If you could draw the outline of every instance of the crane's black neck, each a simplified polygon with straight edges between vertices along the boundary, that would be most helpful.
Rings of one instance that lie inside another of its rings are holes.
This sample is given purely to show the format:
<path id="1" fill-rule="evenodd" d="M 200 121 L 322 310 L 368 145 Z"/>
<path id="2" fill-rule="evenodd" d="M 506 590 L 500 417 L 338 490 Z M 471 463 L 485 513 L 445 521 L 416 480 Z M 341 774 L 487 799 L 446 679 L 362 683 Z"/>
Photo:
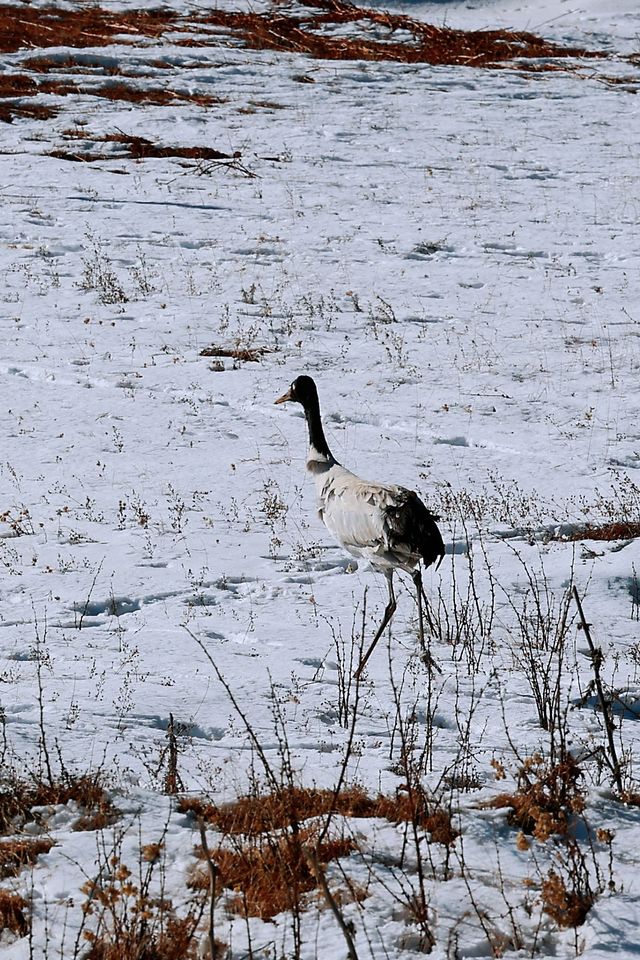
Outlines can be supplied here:
<path id="1" fill-rule="evenodd" d="M 317 396 L 306 399 L 308 400 L 303 404 L 308 428 L 309 438 L 309 455 L 308 459 L 310 463 L 319 461 L 323 461 L 332 463 L 336 462 L 328 446 L 324 433 L 320 412 L 319 402 Z"/>

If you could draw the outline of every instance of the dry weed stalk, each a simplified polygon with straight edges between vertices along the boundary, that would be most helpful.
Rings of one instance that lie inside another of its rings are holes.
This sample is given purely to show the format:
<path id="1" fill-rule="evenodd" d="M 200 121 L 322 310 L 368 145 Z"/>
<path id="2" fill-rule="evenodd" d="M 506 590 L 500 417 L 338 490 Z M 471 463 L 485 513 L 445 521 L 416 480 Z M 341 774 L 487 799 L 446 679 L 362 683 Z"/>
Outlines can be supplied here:
<path id="1" fill-rule="evenodd" d="M 489 558 L 484 538 L 479 527 L 473 530 L 465 517 L 459 515 L 454 524 L 453 551 L 450 558 L 451 577 L 449 590 L 439 585 L 437 603 L 431 617 L 434 633 L 438 642 L 450 645 L 457 657 L 465 657 L 470 674 L 475 674 L 480 670 L 483 658 L 491 648 L 496 608 L 496 581 Z M 465 568 L 461 569 L 464 555 Z M 461 532 L 458 537 L 457 523 Z"/>
<path id="2" fill-rule="evenodd" d="M 86 898 L 82 906 L 83 920 L 78 936 L 74 956 L 80 955 L 80 944 L 83 939 L 88 946 L 87 951 L 82 953 L 83 960 L 197 960 L 197 932 L 204 908 L 204 898 L 195 895 L 187 905 L 183 916 L 178 915 L 171 900 L 164 895 L 164 841 L 139 847 L 138 876 L 134 878 L 132 870 L 122 861 L 120 852 L 121 838 L 116 838 L 112 851 L 99 861 L 99 872 L 95 879 L 87 881 L 81 889 Z"/>
<path id="3" fill-rule="evenodd" d="M 586 620 L 578 591 L 574 584 L 573 591 L 573 597 L 576 603 L 580 619 L 580 623 L 589 647 L 592 667 L 594 672 L 594 683 L 601 709 L 607 738 L 608 752 L 605 756 L 620 795 L 624 794 L 624 789 L 622 780 L 621 765 L 617 753 L 613 732 L 612 699 L 606 697 L 601 679 L 600 670 L 603 659 L 602 649 L 595 647 L 591 636 L 590 625 Z"/>
<path id="4" fill-rule="evenodd" d="M 505 591 L 510 606 L 515 616 L 517 628 L 511 636 L 510 647 L 515 661 L 525 675 L 534 699 L 540 725 L 549 735 L 551 759 L 565 756 L 566 722 L 566 709 L 564 691 L 566 667 L 567 640 L 570 627 L 569 615 L 571 592 L 567 589 L 559 601 L 551 589 L 542 564 L 540 575 L 528 565 L 518 551 L 513 549 L 524 572 L 527 585 L 522 593 L 514 595 L 509 591 Z"/>

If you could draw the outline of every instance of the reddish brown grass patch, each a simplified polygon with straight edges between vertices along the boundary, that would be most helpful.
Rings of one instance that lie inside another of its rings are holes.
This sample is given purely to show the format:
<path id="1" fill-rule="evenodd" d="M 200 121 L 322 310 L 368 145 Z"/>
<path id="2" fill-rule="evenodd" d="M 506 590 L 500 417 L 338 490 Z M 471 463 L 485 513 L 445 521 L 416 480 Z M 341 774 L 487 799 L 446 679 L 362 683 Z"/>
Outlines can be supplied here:
<path id="1" fill-rule="evenodd" d="M 305 54 L 318 59 L 338 59 L 483 66 L 519 59 L 604 56 L 604 54 L 577 48 L 561 47 L 531 33 L 502 30 L 484 31 L 469 31 L 435 27 L 405 15 L 355 6 L 342 0 L 301 0 L 304 6 L 324 11 L 305 15 L 268 14 L 215 11 L 198 19 L 200 23 L 218 27 L 225 27 L 251 48 Z M 331 36 L 328 29 L 353 23 L 355 36 Z M 208 38 L 201 40 L 178 40 L 179 44 L 187 45 L 210 44 Z M 389 33 L 383 40 L 374 39 L 382 29 Z M 397 39 L 395 33 L 410 34 L 411 39 Z"/>
<path id="2" fill-rule="evenodd" d="M 0 103 L 0 121 L 10 123 L 18 117 L 26 117 L 34 119 L 48 119 L 57 112 L 54 107 L 22 102 L 23 98 L 29 98 L 37 95 L 40 91 L 37 83 L 32 78 L 25 74 L 5 74 L 0 77 L 0 101 L 5 101 Z"/>
<path id="3" fill-rule="evenodd" d="M 96 6 L 85 9 L 66 10 L 52 6 L 31 9 L 27 6 L 6 5 L 0 20 L 0 51 L 10 52 L 27 47 L 65 46 L 75 48 L 105 46 L 119 39 L 133 44 L 141 37 L 160 37 L 168 31 L 190 32 L 190 36 L 177 42 L 186 46 L 214 46 L 228 41 L 219 32 L 220 27 L 249 48 L 305 54 L 318 59 L 341 60 L 392 61 L 406 63 L 457 64 L 482 67 L 514 60 L 605 56 L 602 52 L 560 46 L 530 33 L 501 30 L 469 31 L 435 27 L 405 15 L 359 7 L 340 0 L 301 0 L 310 13 L 293 15 L 280 7 L 277 13 L 251 13 L 215 10 L 202 16 L 182 17 L 168 10 L 111 12 Z M 332 29 L 353 24 L 353 35 L 331 35 Z"/>
<path id="4" fill-rule="evenodd" d="M 68 776 L 59 782 L 15 782 L 5 786 L 0 794 L 0 834 L 15 833 L 25 822 L 35 820 L 34 807 L 65 805 L 74 800 L 81 812 L 74 825 L 74 830 L 95 830 L 115 821 L 117 812 L 100 782 L 95 776 L 84 776 Z"/>
<path id="5" fill-rule="evenodd" d="M 47 120 L 52 118 L 59 112 L 58 108 L 50 105 L 46 105 L 18 102 L 0 102 L 0 122 L 11 123 L 16 119 L 25 118 L 39 120 Z"/>
<path id="6" fill-rule="evenodd" d="M 348 856 L 357 849 L 354 841 L 346 837 L 317 843 L 318 830 L 305 827 L 296 833 L 277 837 L 265 835 L 234 843 L 233 849 L 218 847 L 209 854 L 217 868 L 220 883 L 226 888 L 238 892 L 229 905 L 234 912 L 247 916 L 255 916 L 267 920 L 284 911 L 292 910 L 304 896 L 317 888 L 318 880 L 314 869 L 304 852 L 306 848 L 312 849 L 319 863 L 323 865 Z M 190 885 L 197 889 L 209 889 L 209 870 L 201 867 L 192 874 Z"/>
<path id="7" fill-rule="evenodd" d="M 190 103 L 205 107 L 224 102 L 223 98 L 216 97 L 209 95 L 181 92 L 158 88 L 145 88 L 115 81 L 88 91 L 91 95 L 107 99 L 132 103 L 145 103 L 159 105 L 166 105 L 172 103 Z"/>
<path id="8" fill-rule="evenodd" d="M 636 538 L 640 537 L 640 522 L 618 521 L 597 525 L 588 524 L 583 528 L 568 535 L 564 539 L 570 542 L 586 540 L 603 541 L 611 541 Z"/>
<path id="9" fill-rule="evenodd" d="M 27 902 L 20 896 L 7 890 L 0 890 L 0 931 L 8 930 L 19 937 L 25 937 L 29 931 L 29 922 L 25 913 Z"/>
<path id="10" fill-rule="evenodd" d="M 48 853 L 54 844 L 52 840 L 41 838 L 27 839 L 0 841 L 0 879 L 16 876 L 25 867 L 34 864 L 40 855 Z"/>
<path id="11" fill-rule="evenodd" d="M 144 929 L 144 921 L 141 927 L 133 925 L 119 933 L 116 942 L 107 937 L 97 937 L 92 940 L 88 930 L 85 935 L 91 944 L 87 952 L 82 954 L 84 960 L 196 960 L 198 953 L 194 937 L 194 925 L 191 918 L 181 918 L 169 916 L 164 925 L 164 929 L 156 933 L 150 933 Z"/>
<path id="12" fill-rule="evenodd" d="M 196 146 L 192 147 L 162 146 L 142 137 L 119 134 L 108 134 L 101 136 L 96 136 L 77 130 L 67 130 L 66 137 L 81 140 L 89 140 L 94 143 L 109 143 L 120 144 L 123 149 L 119 156 L 139 160 L 150 158 L 177 158 L 206 161 L 237 161 L 241 155 L 238 151 L 232 155 L 207 147 Z M 60 149 L 52 151 L 48 154 L 59 159 L 77 162 L 93 162 L 113 159 L 116 155 L 87 150 L 75 152 Z"/>
<path id="13" fill-rule="evenodd" d="M 57 112 L 57 108 L 49 105 L 23 103 L 21 99 L 35 97 L 41 94 L 49 94 L 64 97 L 70 95 L 88 95 L 110 100 L 139 104 L 166 105 L 172 103 L 189 103 L 204 107 L 223 102 L 221 98 L 205 95 L 129 84 L 122 81 L 113 81 L 87 88 L 73 80 L 35 80 L 26 74 L 6 74 L 0 77 L 0 101 L 11 100 L 11 103 L 0 102 L 0 120 L 11 123 L 15 117 L 29 117 L 37 119 L 48 119 Z"/>
<path id="14" fill-rule="evenodd" d="M 210 855 L 217 869 L 220 884 L 237 893 L 231 903 L 231 909 L 241 914 L 269 919 L 300 904 L 302 899 L 318 887 L 320 881 L 312 859 L 323 865 L 350 855 L 358 847 L 352 838 L 342 836 L 336 839 L 322 838 L 322 823 L 312 823 L 314 819 L 336 814 L 351 818 L 383 818 L 393 823 L 412 822 L 431 835 L 431 842 L 452 844 L 457 836 L 448 811 L 430 810 L 422 796 L 418 800 L 403 792 L 394 797 L 370 798 L 362 788 L 355 786 L 340 792 L 337 797 L 331 790 L 292 788 L 268 794 L 242 797 L 226 806 L 218 806 L 194 797 L 182 798 L 179 803 L 180 810 L 214 826 L 225 839 Z M 210 873 L 200 866 L 192 876 L 191 885 L 198 889 L 208 889 Z M 353 891 L 348 891 L 346 896 L 354 897 Z M 199 858 L 206 858 L 200 849 Z"/>
<path id="15" fill-rule="evenodd" d="M 0 52 L 14 52 L 20 49 L 65 46 L 75 48 L 105 46 L 114 42 L 115 38 L 123 36 L 133 42 L 141 37 L 157 37 L 170 28 L 177 18 L 168 11 L 123 11 L 112 13 L 93 5 L 83 9 L 71 10 L 53 6 L 31 7 L 24 4 L 7 4 L 2 6 L 2 14 L 0 18 Z"/>
<path id="16" fill-rule="evenodd" d="M 289 828 L 294 823 L 301 823 L 312 818 L 334 814 L 352 818 L 382 818 L 395 823 L 416 821 L 419 826 L 431 833 L 433 841 L 447 844 L 452 843 L 457 835 L 447 811 L 437 809 L 431 810 L 423 797 L 418 801 L 405 792 L 389 797 L 381 795 L 372 799 L 362 787 L 354 786 L 340 792 L 337 797 L 332 790 L 293 788 L 270 794 L 242 797 L 230 804 L 223 806 L 211 805 L 196 797 L 184 797 L 179 802 L 179 810 L 204 820 L 226 835 L 257 835 L 265 832 Z"/>

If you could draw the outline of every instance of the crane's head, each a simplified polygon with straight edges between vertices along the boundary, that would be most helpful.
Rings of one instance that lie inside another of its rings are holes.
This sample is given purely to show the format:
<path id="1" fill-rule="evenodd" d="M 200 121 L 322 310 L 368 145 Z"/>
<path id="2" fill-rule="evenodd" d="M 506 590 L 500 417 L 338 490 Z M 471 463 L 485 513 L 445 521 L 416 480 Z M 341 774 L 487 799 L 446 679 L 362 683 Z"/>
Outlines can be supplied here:
<path id="1" fill-rule="evenodd" d="M 311 404 L 318 399 L 317 390 L 314 380 L 310 376 L 302 375 L 295 379 L 287 392 L 274 401 L 278 404 L 290 401 L 299 403 L 306 408 Z"/>

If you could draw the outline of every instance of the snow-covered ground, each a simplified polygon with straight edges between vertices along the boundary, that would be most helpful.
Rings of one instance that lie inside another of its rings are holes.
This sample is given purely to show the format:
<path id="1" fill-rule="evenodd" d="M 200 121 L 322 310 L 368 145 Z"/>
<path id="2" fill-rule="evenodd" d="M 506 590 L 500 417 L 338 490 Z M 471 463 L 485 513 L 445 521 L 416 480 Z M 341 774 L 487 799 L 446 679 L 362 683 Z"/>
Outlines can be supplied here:
<path id="1" fill-rule="evenodd" d="M 179 902 L 198 831 L 163 793 L 169 714 L 181 725 L 179 775 L 186 792 L 228 802 L 247 788 L 253 756 L 241 721 L 202 647 L 220 671 L 275 768 L 283 762 L 280 714 L 301 784 L 333 787 L 349 733 L 339 722 L 344 670 L 366 592 L 366 636 L 373 634 L 386 602 L 385 582 L 334 546 L 315 513 L 312 481 L 305 477 L 306 433 L 300 410 L 272 402 L 303 371 L 317 380 L 329 443 L 338 459 L 361 475 L 413 487 L 441 518 L 448 556 L 424 581 L 442 632 L 430 645 L 440 669 L 429 684 L 417 654 L 417 616 L 410 583 L 402 588 L 389 639 L 378 645 L 362 687 L 348 780 L 390 794 L 399 789 L 397 710 L 415 713 L 417 736 L 433 735 L 424 781 L 437 792 L 453 773 L 473 786 L 451 796 L 460 837 L 449 854 L 451 879 L 441 880 L 444 849 L 431 844 L 435 867 L 428 881 L 434 957 L 491 956 L 502 931 L 507 955 L 623 957 L 637 954 L 639 813 L 615 799 L 607 772 L 584 759 L 588 824 L 613 831 L 613 890 L 604 890 L 581 928 L 560 932 L 539 907 L 540 882 L 557 858 L 553 840 L 520 849 L 505 812 L 484 806 L 496 792 L 513 789 L 519 758 L 550 752 L 524 666 L 518 615 L 526 618 L 537 595 L 557 620 L 568 584 L 576 583 L 604 659 L 603 676 L 629 707 L 617 712 L 616 743 L 631 763 L 638 743 L 638 541 L 568 543 L 548 538 L 591 522 L 640 518 L 640 235 L 638 67 L 621 56 L 552 72 L 320 60 L 224 45 L 189 47 L 149 41 L 97 49 L 84 94 L 64 98 L 51 121 L 20 119 L 2 129 L 0 496 L 0 692 L 7 743 L 25 772 L 38 766 L 41 724 L 36 676 L 39 663 L 48 743 L 79 773 L 101 768 L 114 780 L 125 858 L 166 830 L 167 884 Z M 640 14 L 636 3 L 577 3 L 408 3 L 398 9 L 441 26 L 529 28 L 559 42 L 628 54 L 636 48 Z M 97 834 L 72 832 L 61 810 L 49 828 L 57 846 L 8 885 L 33 898 L 33 937 L 1 945 L 0 957 L 73 957 L 82 884 L 95 870 Z M 355 927 L 359 958 L 403 957 L 417 952 L 395 897 L 393 860 L 401 846 L 401 829 L 361 823 L 363 852 L 344 868 L 370 884 L 370 898 L 344 908 Z M 561 688 L 571 749 L 580 758 L 606 741 L 589 682 L 593 675 L 572 605 Z M 242 152 L 242 167 L 177 159 L 124 159 L 107 143 L 102 162 L 76 163 L 51 157 L 49 151 L 82 148 L 68 133 L 141 135 L 157 143 Z M 114 65 L 140 71 L 140 83 L 221 98 L 217 104 L 136 105 L 92 97 L 91 85 Z M 346 945 L 330 911 L 306 913 L 302 957 L 342 958 Z M 258 945 L 274 943 L 270 956 L 293 956 L 286 915 L 253 931 Z M 465 606 L 471 570 L 482 610 L 467 608 L 469 636 L 456 642 L 455 615 Z M 265 349 L 256 361 L 201 356 L 211 347 Z M 1 56 L 3 70 L 19 72 L 34 50 Z M 607 845 L 585 840 L 588 862 L 607 863 Z M 233 957 L 247 955 L 236 920 Z M 231 922 L 220 908 L 219 935 L 228 939 Z M 497 782 L 494 761 L 506 765 L 507 781 Z"/>

